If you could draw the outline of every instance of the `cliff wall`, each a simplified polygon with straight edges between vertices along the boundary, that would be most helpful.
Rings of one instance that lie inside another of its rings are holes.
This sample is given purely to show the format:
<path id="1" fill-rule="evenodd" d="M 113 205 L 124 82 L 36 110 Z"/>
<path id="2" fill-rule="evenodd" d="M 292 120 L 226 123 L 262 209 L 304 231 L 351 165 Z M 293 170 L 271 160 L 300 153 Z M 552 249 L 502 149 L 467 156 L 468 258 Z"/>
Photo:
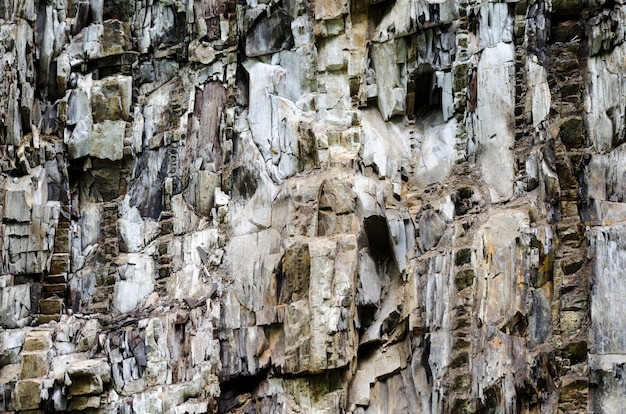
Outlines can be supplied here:
<path id="1" fill-rule="evenodd" d="M 121 413 L 617 413 L 624 409 L 626 346 L 626 124 L 626 4 L 620 0 L 531 0 L 499 2 L 475 0 L 47 0 L 0 0 L 0 393 L 0 411 Z"/>

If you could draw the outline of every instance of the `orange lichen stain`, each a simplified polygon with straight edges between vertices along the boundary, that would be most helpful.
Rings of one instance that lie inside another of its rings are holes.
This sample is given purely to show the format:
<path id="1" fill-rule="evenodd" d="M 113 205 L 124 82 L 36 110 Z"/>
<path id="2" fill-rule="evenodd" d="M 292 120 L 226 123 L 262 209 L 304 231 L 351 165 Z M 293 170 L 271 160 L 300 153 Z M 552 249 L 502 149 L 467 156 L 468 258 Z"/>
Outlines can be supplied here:
<path id="1" fill-rule="evenodd" d="M 492 258 L 495 253 L 495 249 L 493 245 L 489 245 L 487 251 L 487 263 L 491 263 L 492 262 Z"/>
<path id="2" fill-rule="evenodd" d="M 493 345 L 496 347 L 500 347 L 502 344 L 502 339 L 498 337 L 496 337 L 493 342 Z"/>

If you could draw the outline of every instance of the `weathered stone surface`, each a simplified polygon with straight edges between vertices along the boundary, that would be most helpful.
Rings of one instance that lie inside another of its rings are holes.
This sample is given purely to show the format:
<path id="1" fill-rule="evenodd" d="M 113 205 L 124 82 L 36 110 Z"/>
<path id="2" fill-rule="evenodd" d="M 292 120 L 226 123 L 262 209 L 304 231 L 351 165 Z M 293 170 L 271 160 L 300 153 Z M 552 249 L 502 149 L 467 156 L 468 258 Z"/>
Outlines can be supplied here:
<path id="1" fill-rule="evenodd" d="M 372 402 L 370 385 L 381 379 L 391 376 L 406 367 L 406 349 L 399 345 L 396 345 L 391 347 L 384 352 L 380 351 L 375 352 L 362 360 L 357 368 L 354 380 L 350 389 L 349 394 L 350 403 L 356 406 L 363 406 L 367 407 Z"/>
<path id="2" fill-rule="evenodd" d="M 24 351 L 41 351 L 48 350 L 52 345 L 52 332 L 49 330 L 31 330 L 26 336 L 24 344 Z"/>
<path id="3" fill-rule="evenodd" d="M 596 266 L 603 266 L 599 269 L 595 267 L 596 274 L 603 274 L 602 279 L 596 282 L 591 293 L 591 315 L 592 319 L 591 340 L 591 353 L 596 354 L 622 354 L 626 345 L 626 338 L 616 333 L 621 332 L 622 319 L 611 316 L 616 312 L 620 312 L 622 303 L 617 300 L 624 288 L 620 276 L 624 268 L 622 264 L 623 256 L 623 249 L 620 235 L 622 230 L 621 226 L 608 227 L 600 226 L 595 228 L 590 236 L 592 243 L 591 250 L 597 259 Z"/>
<path id="4" fill-rule="evenodd" d="M 19 328 L 27 325 L 30 319 L 31 303 L 30 298 L 31 290 L 28 284 L 10 286 L 0 288 L 0 321 L 2 326 L 8 328 Z"/>
<path id="5" fill-rule="evenodd" d="M 97 396 L 83 397 L 85 396 L 74 396 L 70 401 L 70 407 L 69 405 L 70 410 L 74 410 L 79 411 L 86 410 L 90 408 L 100 408 L 100 398 Z"/>
<path id="6" fill-rule="evenodd" d="M 10 221 L 27 222 L 31 220 L 31 212 L 34 201 L 33 198 L 33 191 L 31 178 L 27 176 L 21 178 L 17 178 L 8 181 L 7 186 L 4 192 L 3 214 L 3 218 Z"/>
<path id="7" fill-rule="evenodd" d="M 0 185 L 2 189 L 0 239 L 0 411 L 181 413 L 306 412 L 360 414 L 374 412 L 618 412 L 623 405 L 624 323 L 623 310 L 624 148 L 626 7 L 619 2 L 557 2 L 363 1 L 118 1 L 86 0 L 46 2 L 0 0 Z"/>
<path id="8" fill-rule="evenodd" d="M 123 144 L 127 123 L 123 121 L 112 121 L 107 120 L 92 125 L 89 140 L 89 155 L 97 158 L 108 159 L 114 161 L 122 159 L 123 153 Z"/>
<path id="9" fill-rule="evenodd" d="M 588 68 L 590 76 L 589 100 L 585 103 L 588 115 L 587 121 L 589 126 L 589 132 L 594 149 L 599 152 L 605 153 L 616 147 L 623 142 L 624 129 L 623 116 L 625 110 L 624 101 L 616 96 L 622 96 L 625 87 L 623 78 L 615 70 L 623 65 L 623 57 L 626 50 L 626 46 L 623 44 L 613 49 L 606 58 L 593 57 L 588 59 Z"/>
<path id="10" fill-rule="evenodd" d="M 512 196 L 513 190 L 512 184 L 514 176 L 513 155 L 510 150 L 514 141 L 514 64 L 514 50 L 513 45 L 505 43 L 498 43 L 492 47 L 488 47 L 482 52 L 477 72 L 477 100 L 482 103 L 477 108 L 471 126 L 474 136 L 471 144 L 475 145 L 485 182 L 489 187 L 490 196 L 493 202 L 503 202 Z"/>
<path id="11" fill-rule="evenodd" d="M 25 351 L 20 354 L 21 360 L 21 366 L 20 377 L 23 379 L 33 378 L 45 376 L 48 371 L 47 356 L 47 351 Z"/>
<path id="12" fill-rule="evenodd" d="M 155 270 L 155 264 L 153 259 L 139 254 L 130 254 L 126 257 L 122 257 L 119 266 L 119 270 L 120 280 L 115 285 L 112 301 L 113 306 L 121 312 L 128 312 L 134 309 L 153 292 L 154 286 Z"/>
<path id="13" fill-rule="evenodd" d="M 246 37 L 246 44 L 245 51 L 247 56 L 250 57 L 265 55 L 277 52 L 283 49 L 289 49 L 293 40 L 291 30 L 291 20 L 288 14 L 282 10 L 278 10 L 266 16 L 262 15 L 253 23 Z"/>
<path id="14" fill-rule="evenodd" d="M 102 393 L 104 384 L 111 380 L 110 373 L 110 367 L 105 360 L 85 360 L 71 363 L 67 369 L 67 374 L 71 381 L 71 385 L 69 389 L 70 396 L 83 395 L 98 394 Z"/>
<path id="15" fill-rule="evenodd" d="M 92 319 L 87 321 L 81 330 L 77 337 L 77 351 L 82 352 L 90 351 L 92 348 L 96 340 L 101 328 L 100 323 L 96 319 Z"/>
<path id="16" fill-rule="evenodd" d="M 38 409 L 41 400 L 40 393 L 42 381 L 37 379 L 28 379 L 16 382 L 15 393 L 16 408 L 19 410 L 31 410 Z"/>
<path id="17" fill-rule="evenodd" d="M 130 109 L 132 97 L 132 78 L 129 76 L 118 76 L 108 77 L 98 81 L 94 81 L 91 91 L 91 102 L 92 118 L 96 123 L 108 120 L 128 120 L 130 113 Z"/>

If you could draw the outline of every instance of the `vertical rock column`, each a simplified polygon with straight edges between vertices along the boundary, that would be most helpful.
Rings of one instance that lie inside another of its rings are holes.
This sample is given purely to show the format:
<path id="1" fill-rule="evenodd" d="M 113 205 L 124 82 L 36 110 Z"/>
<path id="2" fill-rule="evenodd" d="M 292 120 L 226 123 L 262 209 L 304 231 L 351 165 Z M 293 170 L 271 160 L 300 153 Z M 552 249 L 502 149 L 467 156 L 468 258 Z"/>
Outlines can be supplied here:
<path id="1" fill-rule="evenodd" d="M 589 55 L 585 66 L 587 84 L 585 104 L 586 115 L 585 120 L 589 133 L 587 150 L 582 161 L 584 167 L 581 175 L 582 199 L 580 204 L 581 214 L 586 226 L 592 270 L 589 340 L 589 409 L 598 412 L 610 412 L 621 407 L 626 396 L 622 382 L 625 349 L 623 318 L 616 316 L 622 313 L 624 284 L 624 221 L 626 217 L 624 206 L 624 186 L 623 181 L 625 128 L 624 123 L 626 83 L 624 79 L 625 61 L 624 26 L 626 7 L 620 4 L 602 3 L 589 11 L 589 17 L 585 22 L 586 45 Z"/>

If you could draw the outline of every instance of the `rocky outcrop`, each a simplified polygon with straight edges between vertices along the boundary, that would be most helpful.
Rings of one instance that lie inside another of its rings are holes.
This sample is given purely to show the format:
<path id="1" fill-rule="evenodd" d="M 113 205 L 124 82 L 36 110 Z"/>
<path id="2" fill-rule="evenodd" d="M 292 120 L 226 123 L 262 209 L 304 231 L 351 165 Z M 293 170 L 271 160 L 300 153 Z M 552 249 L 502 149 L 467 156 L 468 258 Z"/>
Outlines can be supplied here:
<path id="1" fill-rule="evenodd" d="M 622 381 L 626 350 L 624 186 L 626 87 L 625 6 L 620 2 L 528 2 L 364 0 L 172 1 L 0 0 L 0 214 L 0 412 L 220 413 L 293 412 L 366 414 L 376 412 L 619 412 L 626 397 Z"/>

